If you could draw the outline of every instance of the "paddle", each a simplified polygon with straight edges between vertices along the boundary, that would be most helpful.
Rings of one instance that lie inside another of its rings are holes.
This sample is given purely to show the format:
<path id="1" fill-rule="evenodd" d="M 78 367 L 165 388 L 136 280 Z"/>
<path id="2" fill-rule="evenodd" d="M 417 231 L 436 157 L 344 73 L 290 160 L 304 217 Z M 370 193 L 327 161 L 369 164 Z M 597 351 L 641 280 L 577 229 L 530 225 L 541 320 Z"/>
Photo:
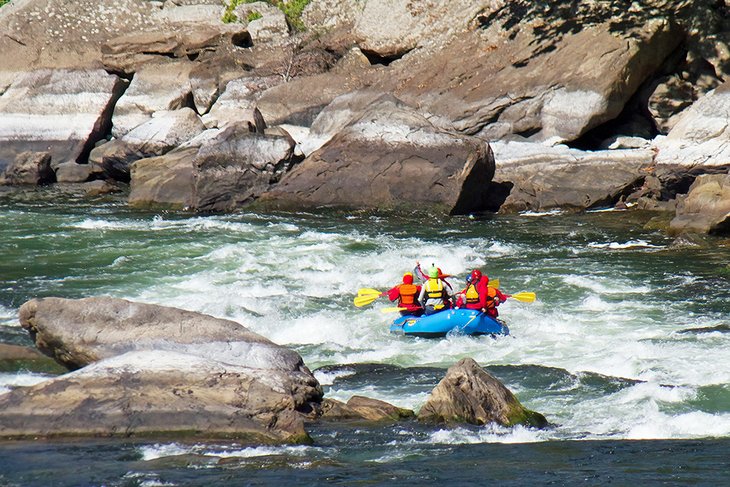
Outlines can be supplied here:
<path id="1" fill-rule="evenodd" d="M 536 298 L 536 294 L 533 292 L 522 292 L 514 294 L 513 294 L 508 297 L 518 300 L 517 301 L 529 303 L 534 302 Z"/>
<path id="2" fill-rule="evenodd" d="M 372 303 L 381 295 L 378 294 L 376 295 L 370 295 L 356 296 L 353 301 L 355 306 L 358 307 L 362 307 Z"/>
<path id="3" fill-rule="evenodd" d="M 381 292 L 375 289 L 369 288 L 362 288 L 358 290 L 358 296 L 375 295 L 379 295 L 382 293 Z"/>
<path id="4" fill-rule="evenodd" d="M 383 308 L 380 310 L 382 313 L 386 313 L 398 311 L 403 311 L 409 309 L 405 307 L 385 307 L 387 308 Z"/>

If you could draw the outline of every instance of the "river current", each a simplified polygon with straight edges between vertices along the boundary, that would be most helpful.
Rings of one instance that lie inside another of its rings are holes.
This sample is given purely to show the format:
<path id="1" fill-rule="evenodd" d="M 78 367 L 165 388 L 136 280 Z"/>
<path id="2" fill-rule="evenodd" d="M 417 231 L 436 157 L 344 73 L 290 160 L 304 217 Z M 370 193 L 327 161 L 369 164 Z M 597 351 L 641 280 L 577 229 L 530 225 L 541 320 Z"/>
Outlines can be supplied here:
<path id="1" fill-rule="evenodd" d="M 296 480 L 301 484 L 415 484 L 448 479 L 458 484 L 491 482 L 501 485 L 652 482 L 716 484 L 726 480 L 730 424 L 730 242 L 712 237 L 706 247 L 674 246 L 672 238 L 646 224 L 655 214 L 628 211 L 446 217 L 440 215 L 331 210 L 293 213 L 256 211 L 204 216 L 175 212 L 142 212 L 129 209 L 120 196 L 91 201 L 50 189 L 0 193 L 0 343 L 32 345 L 17 321 L 18 307 L 29 298 L 48 296 L 75 298 L 103 295 L 178 307 L 234 320 L 280 344 L 298 351 L 323 385 L 327 396 L 345 401 L 358 393 L 417 411 L 448 368 L 463 357 L 471 357 L 506 384 L 528 408 L 542 412 L 554 426 L 545 430 L 465 427 L 439 430 L 409 422 L 377 428 L 314 426 L 312 446 L 250 448 L 231 443 L 104 440 L 12 442 L 0 444 L 0 485 L 271 485 Z M 536 303 L 505 302 L 499 309 L 512 334 L 501 338 L 453 336 L 429 340 L 390 335 L 388 325 L 395 315 L 379 312 L 388 302 L 357 309 L 351 302 L 360 287 L 387 289 L 418 261 L 456 275 L 450 282 L 459 289 L 473 267 L 499 280 L 505 292 L 534 291 Z M 0 392 L 47 379 L 45 375 L 21 370 L 0 373 Z"/>

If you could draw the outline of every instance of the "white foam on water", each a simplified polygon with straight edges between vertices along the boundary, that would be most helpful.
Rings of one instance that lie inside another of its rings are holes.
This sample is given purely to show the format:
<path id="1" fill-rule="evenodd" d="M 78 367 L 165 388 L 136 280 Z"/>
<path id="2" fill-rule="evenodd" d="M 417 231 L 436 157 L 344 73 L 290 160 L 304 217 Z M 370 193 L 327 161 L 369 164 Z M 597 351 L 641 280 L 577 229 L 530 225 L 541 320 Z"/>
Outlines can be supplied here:
<path id="1" fill-rule="evenodd" d="M 592 248 L 616 250 L 634 249 L 638 248 L 645 249 L 660 249 L 667 248 L 664 246 L 651 244 L 644 240 L 634 240 L 632 241 L 628 241 L 624 243 L 615 242 L 605 243 L 589 243 L 588 247 Z"/>
<path id="2" fill-rule="evenodd" d="M 154 460 L 159 458 L 192 454 L 196 455 L 223 458 L 250 458 L 275 455 L 304 456 L 310 451 L 312 447 L 295 445 L 293 446 L 270 446 L 248 447 L 237 447 L 235 444 L 231 445 L 215 445 L 201 444 L 183 445 L 176 443 L 169 443 L 165 444 L 144 445 L 139 447 L 138 451 L 144 461 Z"/>
<path id="3" fill-rule="evenodd" d="M 42 374 L 26 372 L 16 372 L 8 373 L 0 372 L 0 394 L 6 393 L 15 388 L 32 386 L 48 380 L 52 378 L 52 376 Z"/>
<path id="4" fill-rule="evenodd" d="M 313 372 L 315 377 L 321 385 L 326 386 L 332 385 L 336 379 L 341 378 L 349 377 L 357 373 L 353 370 L 344 369 L 340 369 L 335 371 L 326 371 L 318 370 Z"/>
<path id="5" fill-rule="evenodd" d="M 527 428 L 520 426 L 510 428 L 502 427 L 494 424 L 490 424 L 476 430 L 462 428 L 444 429 L 433 432 L 429 436 L 428 443 L 437 444 L 447 444 L 451 445 L 458 444 L 495 443 L 530 443 L 544 441 L 550 438 L 549 433 L 545 430 L 539 430 Z"/>
<path id="6" fill-rule="evenodd" d="M 564 211 L 557 209 L 546 211 L 541 212 L 537 211 L 526 211 L 518 213 L 520 216 L 529 217 L 534 217 L 551 216 L 558 215 L 564 213 Z"/>
<path id="7" fill-rule="evenodd" d="M 653 291 L 649 286 L 641 286 L 631 285 L 624 280 L 618 277 L 610 278 L 593 276 L 591 277 L 572 274 L 561 277 L 562 281 L 566 284 L 591 291 L 598 294 L 641 294 Z"/>

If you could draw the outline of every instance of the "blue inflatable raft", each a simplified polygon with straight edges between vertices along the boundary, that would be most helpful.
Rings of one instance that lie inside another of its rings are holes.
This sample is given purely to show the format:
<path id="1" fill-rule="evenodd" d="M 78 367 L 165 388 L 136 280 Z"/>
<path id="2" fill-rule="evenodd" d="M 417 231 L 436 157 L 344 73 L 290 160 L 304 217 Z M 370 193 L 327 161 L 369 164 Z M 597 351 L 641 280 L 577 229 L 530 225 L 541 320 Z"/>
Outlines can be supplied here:
<path id="1" fill-rule="evenodd" d="M 390 326 L 390 331 L 394 333 L 427 338 L 442 337 L 450 333 L 468 335 L 509 335 L 509 328 L 497 320 L 477 310 L 459 309 L 451 309 L 427 316 L 417 317 L 409 315 L 397 318 Z"/>

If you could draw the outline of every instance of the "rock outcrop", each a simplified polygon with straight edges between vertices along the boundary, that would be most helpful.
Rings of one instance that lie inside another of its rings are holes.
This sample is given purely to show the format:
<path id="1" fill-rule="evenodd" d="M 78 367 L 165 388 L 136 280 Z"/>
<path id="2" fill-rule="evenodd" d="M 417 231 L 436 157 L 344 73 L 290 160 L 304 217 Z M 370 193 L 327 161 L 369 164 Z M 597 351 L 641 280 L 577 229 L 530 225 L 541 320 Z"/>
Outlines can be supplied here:
<path id="1" fill-rule="evenodd" d="M 479 139 L 449 133 L 438 129 L 417 112 L 393 97 L 384 96 L 375 102 L 359 117 L 285 176 L 275 188 L 263 197 L 268 200 L 309 205 L 332 205 L 366 207 L 406 207 L 441 206 L 451 213 L 466 213 L 483 208 L 494 171 L 494 162 L 489 145 Z"/>
<path id="2" fill-rule="evenodd" d="M 670 229 L 672 233 L 693 232 L 730 235 L 730 174 L 721 174 L 711 175 L 707 174 L 698 177 L 691 186 L 687 195 L 678 202 L 675 218 L 670 222 Z"/>
<path id="3" fill-rule="evenodd" d="M 492 145 L 497 163 L 492 194 L 495 199 L 489 205 L 492 209 L 507 212 L 531 210 L 536 211 L 557 208 L 582 209 L 606 206 L 611 206 L 640 187 L 652 170 L 654 152 L 650 149 L 637 149 L 587 152 L 571 149 L 565 146 L 548 147 L 541 144 L 521 142 L 497 142 Z"/>
<path id="4" fill-rule="evenodd" d="M 28 151 L 33 152 L 50 153 L 53 169 L 63 162 L 86 162 L 85 158 L 96 142 L 102 139 L 108 131 L 110 114 L 125 85 L 123 80 L 102 70 L 54 70 L 48 69 L 29 72 L 18 77 L 0 97 L 0 170 L 4 169 L 20 153 Z"/>
<path id="5" fill-rule="evenodd" d="M 0 174 L 0 185 L 39 185 L 53 183 L 56 179 L 55 174 L 51 166 L 51 154 L 47 152 L 21 152 L 15 158 Z"/>
<path id="6" fill-rule="evenodd" d="M 89 163 L 93 165 L 106 176 L 115 180 L 129 182 L 130 164 L 140 159 L 162 155 L 177 147 L 200 134 L 205 128 L 200 118 L 192 109 L 186 107 L 179 110 L 154 112 L 150 120 L 136 127 L 119 139 L 115 139 L 92 150 L 89 156 Z"/>
<path id="7" fill-rule="evenodd" d="M 0 397 L 0 436 L 9 437 L 72 435 L 127 435 L 167 433 L 241 437 L 254 442 L 299 442 L 309 439 L 303 427 L 304 418 L 317 414 L 323 390 L 297 353 L 275 344 L 237 323 L 179 309 L 100 297 L 75 300 L 56 298 L 33 299 L 20 307 L 20 321 L 40 350 L 68 368 L 79 370 L 29 388 L 18 389 Z"/>
<path id="8" fill-rule="evenodd" d="M 524 408 L 513 394 L 498 380 L 485 371 L 472 358 L 466 358 L 449 368 L 445 377 L 433 390 L 430 397 L 418 413 L 418 420 L 429 422 L 466 423 L 481 425 L 496 423 L 503 426 L 523 425 L 540 428 L 546 427 L 548 423 L 544 416 L 539 413 Z"/>
<path id="9" fill-rule="evenodd" d="M 0 396 L 0 437 L 106 436 L 175 435 L 236 438 L 242 441 L 258 443 L 305 442 L 310 441 L 304 428 L 303 417 L 296 409 L 307 409 L 309 400 L 319 399 L 315 387 L 304 389 L 293 383 L 289 374 L 281 370 L 271 369 L 264 371 L 201 356 L 157 350 L 131 352 L 103 360 L 75 372 L 25 388 L 16 389 Z"/>
<path id="10" fill-rule="evenodd" d="M 295 142 L 289 137 L 263 134 L 250 131 L 248 127 L 234 125 L 220 131 L 211 129 L 211 135 L 207 138 L 204 131 L 199 141 L 194 140 L 163 156 L 139 160 L 132 166 L 130 204 L 140 207 L 160 205 L 176 208 L 186 208 L 201 211 L 219 211 L 232 210 L 252 201 L 267 190 L 291 167 L 299 161 L 294 155 Z"/>

